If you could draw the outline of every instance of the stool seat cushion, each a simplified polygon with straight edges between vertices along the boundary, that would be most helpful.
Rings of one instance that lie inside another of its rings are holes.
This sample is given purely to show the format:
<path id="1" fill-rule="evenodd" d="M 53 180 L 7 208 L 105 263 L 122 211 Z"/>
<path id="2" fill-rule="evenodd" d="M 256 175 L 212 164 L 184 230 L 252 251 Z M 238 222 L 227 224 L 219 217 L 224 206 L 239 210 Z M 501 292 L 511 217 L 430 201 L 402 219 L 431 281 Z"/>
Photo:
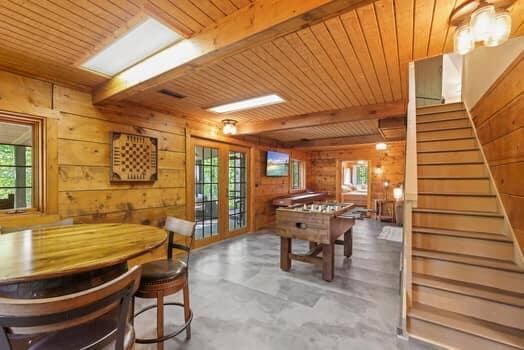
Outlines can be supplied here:
<path id="1" fill-rule="evenodd" d="M 175 278 L 185 273 L 187 269 L 186 263 L 180 260 L 176 259 L 164 259 L 162 260 L 158 260 L 146 263 L 142 267 L 142 280 L 147 282 L 148 281 L 153 281 L 169 279 Z"/>

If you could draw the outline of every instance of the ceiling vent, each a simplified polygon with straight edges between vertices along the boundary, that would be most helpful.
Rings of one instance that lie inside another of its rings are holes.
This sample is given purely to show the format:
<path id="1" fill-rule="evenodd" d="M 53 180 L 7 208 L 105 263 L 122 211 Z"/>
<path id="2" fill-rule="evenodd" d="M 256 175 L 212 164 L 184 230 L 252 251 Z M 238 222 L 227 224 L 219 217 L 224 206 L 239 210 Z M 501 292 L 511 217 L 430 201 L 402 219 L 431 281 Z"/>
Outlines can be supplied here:
<path id="1" fill-rule="evenodd" d="M 186 98 L 186 96 L 175 92 L 167 89 L 160 89 L 159 92 L 166 95 L 174 98 L 181 99 Z"/>

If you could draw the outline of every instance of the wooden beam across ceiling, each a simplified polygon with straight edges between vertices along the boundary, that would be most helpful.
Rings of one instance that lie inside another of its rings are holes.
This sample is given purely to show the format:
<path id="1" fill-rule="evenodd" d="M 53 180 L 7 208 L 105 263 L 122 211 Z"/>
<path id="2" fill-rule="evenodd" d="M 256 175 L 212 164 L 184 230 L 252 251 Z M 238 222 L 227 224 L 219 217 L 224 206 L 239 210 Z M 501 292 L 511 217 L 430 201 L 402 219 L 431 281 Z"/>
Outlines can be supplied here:
<path id="1" fill-rule="evenodd" d="M 354 8 L 373 2 L 373 0 L 260 0 L 239 10 L 224 18 L 217 24 L 209 27 L 192 37 L 167 48 L 118 74 L 95 90 L 92 95 L 94 103 L 102 103 L 113 102 L 127 98 L 138 92 L 150 89 L 198 69 L 215 61 L 253 46 L 276 38 L 327 18 L 335 16 Z"/>
<path id="2" fill-rule="evenodd" d="M 402 117 L 406 115 L 406 102 L 401 100 L 387 103 L 359 106 L 332 111 L 311 113 L 288 117 L 257 122 L 243 123 L 239 123 L 237 130 L 237 135 L 257 134 L 260 133 L 280 130 L 301 128 L 315 126 L 373 119 L 384 119 L 389 118 Z"/>
<path id="3" fill-rule="evenodd" d="M 384 142 L 384 138 L 379 134 L 371 134 L 373 135 L 356 136 L 322 139 L 308 140 L 304 140 L 293 142 L 286 143 L 285 146 L 287 148 L 299 149 L 304 150 L 312 150 L 321 149 L 325 150 L 341 148 L 345 147 L 349 145 L 360 144 L 368 144 L 380 142 Z"/>

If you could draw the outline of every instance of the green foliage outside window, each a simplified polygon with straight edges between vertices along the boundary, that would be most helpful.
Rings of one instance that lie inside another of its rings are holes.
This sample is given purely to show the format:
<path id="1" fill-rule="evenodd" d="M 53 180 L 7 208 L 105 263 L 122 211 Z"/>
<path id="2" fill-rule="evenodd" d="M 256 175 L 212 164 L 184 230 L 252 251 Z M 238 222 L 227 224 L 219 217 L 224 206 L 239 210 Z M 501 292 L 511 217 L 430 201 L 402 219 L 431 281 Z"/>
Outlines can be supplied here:
<path id="1" fill-rule="evenodd" d="M 25 207 L 31 207 L 32 199 L 32 163 L 32 148 L 27 146 L 17 146 L 25 148 L 25 161 L 21 164 L 16 164 L 15 155 L 15 146 L 12 145 L 0 144 L 0 200 L 8 199 L 9 195 L 11 194 L 15 195 L 15 204 L 16 202 L 16 194 L 25 194 Z M 25 182 L 22 184 L 17 184 L 17 170 L 24 172 L 25 178 Z M 16 187 L 22 187 L 17 191 Z"/>
<path id="2" fill-rule="evenodd" d="M 356 185 L 367 185 L 368 183 L 368 167 L 366 166 L 357 166 L 355 167 L 356 171 Z"/>

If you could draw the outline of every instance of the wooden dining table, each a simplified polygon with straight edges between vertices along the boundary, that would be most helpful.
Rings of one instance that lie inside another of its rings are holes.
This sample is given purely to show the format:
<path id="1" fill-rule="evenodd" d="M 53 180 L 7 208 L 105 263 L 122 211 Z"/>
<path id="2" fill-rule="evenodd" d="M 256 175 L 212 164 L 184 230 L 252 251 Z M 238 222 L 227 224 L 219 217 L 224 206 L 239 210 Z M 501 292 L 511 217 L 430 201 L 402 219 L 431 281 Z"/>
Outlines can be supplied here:
<path id="1" fill-rule="evenodd" d="M 20 298 L 39 298 L 63 295 L 94 287 L 116 277 L 127 270 L 127 261 L 151 251 L 165 243 L 168 234 L 162 229 L 151 226 L 128 224 L 80 224 L 45 228 L 31 229 L 0 235 L 0 296 Z"/>

